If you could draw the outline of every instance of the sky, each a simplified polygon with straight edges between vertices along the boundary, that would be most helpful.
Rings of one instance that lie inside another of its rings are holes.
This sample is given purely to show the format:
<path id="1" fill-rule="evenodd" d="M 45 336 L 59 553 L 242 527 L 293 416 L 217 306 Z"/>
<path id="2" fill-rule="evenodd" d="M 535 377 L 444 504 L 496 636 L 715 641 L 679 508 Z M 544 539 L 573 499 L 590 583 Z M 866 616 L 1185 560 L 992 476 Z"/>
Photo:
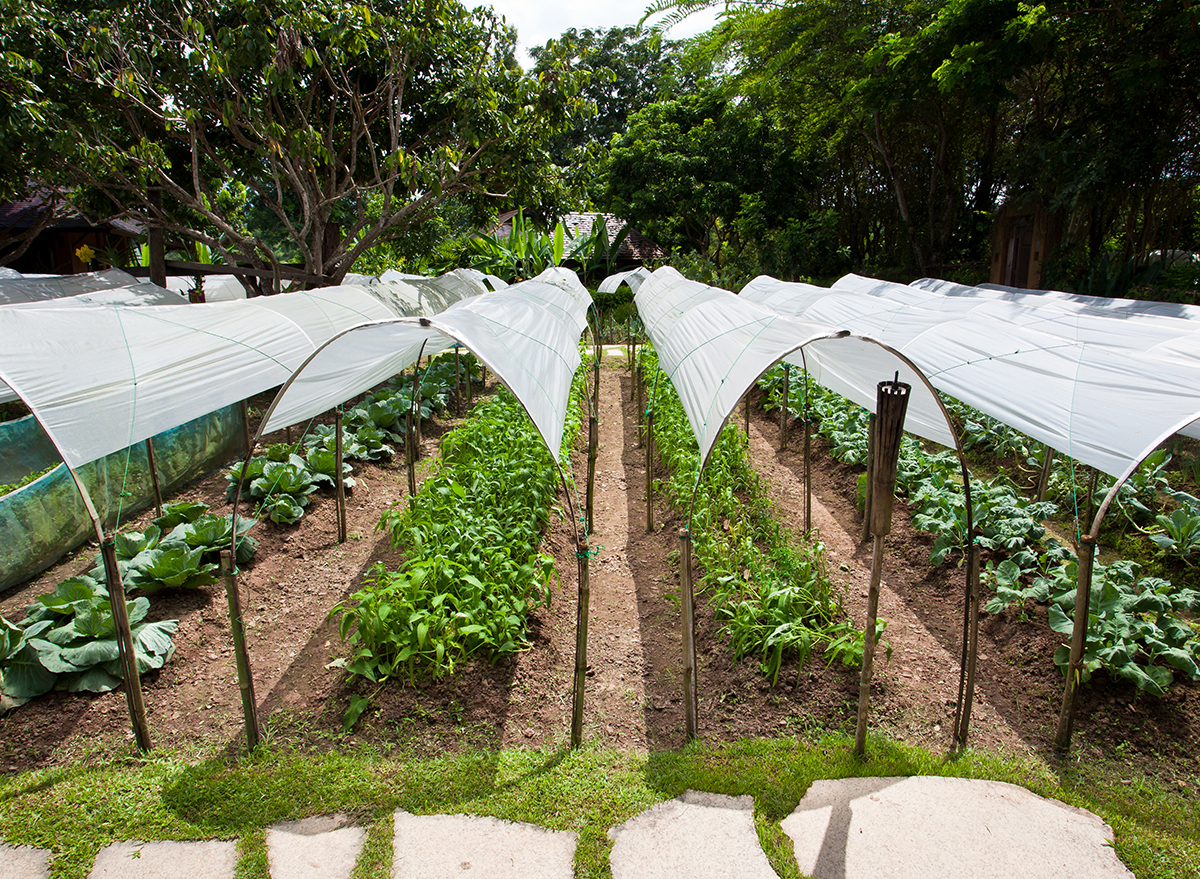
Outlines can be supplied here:
<path id="1" fill-rule="evenodd" d="M 493 0 L 490 6 L 518 30 L 518 60 L 526 69 L 532 64 L 527 52 L 529 46 L 541 46 L 571 27 L 578 29 L 634 25 L 643 16 L 649 0 Z M 681 39 L 709 29 L 716 22 L 717 8 L 696 13 L 667 33 L 668 38 Z M 484 0 L 468 0 L 464 5 L 488 5 Z"/>

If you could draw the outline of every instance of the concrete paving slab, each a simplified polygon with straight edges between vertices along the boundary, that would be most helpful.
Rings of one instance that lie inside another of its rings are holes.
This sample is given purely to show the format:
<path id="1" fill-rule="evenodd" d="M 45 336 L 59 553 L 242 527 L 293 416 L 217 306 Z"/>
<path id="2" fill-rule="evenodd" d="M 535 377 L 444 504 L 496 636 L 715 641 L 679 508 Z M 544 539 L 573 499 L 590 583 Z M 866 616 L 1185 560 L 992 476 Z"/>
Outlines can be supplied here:
<path id="1" fill-rule="evenodd" d="M 365 830 L 352 826 L 349 817 L 338 813 L 274 825 L 267 832 L 269 871 L 272 879 L 348 879 L 365 842 Z"/>
<path id="2" fill-rule="evenodd" d="M 570 879 L 574 876 L 573 859 L 577 841 L 577 834 L 551 830 L 531 824 L 509 822 L 489 817 L 465 815 L 443 815 L 419 816 L 398 809 L 394 815 L 393 879 L 460 879 L 474 875 L 491 879 Z"/>
<path id="3" fill-rule="evenodd" d="M 50 853 L 46 850 L 32 846 L 16 846 L 0 843 L 0 879 L 49 879 L 48 861 Z"/>
<path id="4" fill-rule="evenodd" d="M 815 781 L 795 811 L 780 824 L 792 839 L 799 870 L 818 879 L 874 879 L 878 877 L 962 879 L 1073 879 L 1132 879 L 1133 874 L 1120 862 L 1112 848 L 1113 832 L 1097 815 L 1034 794 L 1018 786 L 993 781 L 934 777 L 868 778 Z"/>
<path id="5" fill-rule="evenodd" d="M 232 841 L 211 840 L 207 841 L 160 841 L 145 843 L 137 841 L 127 841 L 110 844 L 100 851 L 88 879 L 233 879 L 237 858 L 236 843 Z"/>
<path id="6" fill-rule="evenodd" d="M 679 798 L 658 804 L 608 831 L 613 844 L 610 860 L 613 879 L 677 879 L 682 875 L 692 879 L 730 879 L 777 879 L 759 843 L 753 819 L 753 797 L 731 797 L 689 790 Z"/>

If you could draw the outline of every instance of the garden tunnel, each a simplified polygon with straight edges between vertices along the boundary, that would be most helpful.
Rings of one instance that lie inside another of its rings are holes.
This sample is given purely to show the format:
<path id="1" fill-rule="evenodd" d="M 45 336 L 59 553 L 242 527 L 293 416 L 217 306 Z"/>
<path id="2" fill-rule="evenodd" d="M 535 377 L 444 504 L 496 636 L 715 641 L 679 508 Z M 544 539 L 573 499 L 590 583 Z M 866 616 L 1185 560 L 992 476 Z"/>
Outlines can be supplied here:
<path id="1" fill-rule="evenodd" d="M 486 293 L 482 282 L 468 275 L 318 290 L 236 302 L 144 308 L 92 305 L 17 305 L 0 308 L 0 381 L 28 406 L 74 478 L 102 546 L 106 538 L 102 522 L 77 471 L 82 464 L 132 446 L 187 421 L 286 382 L 307 363 L 303 381 L 290 383 L 285 407 L 276 406 L 271 416 L 276 426 L 293 423 L 339 403 L 415 361 L 418 350 L 380 352 L 380 330 L 368 331 L 354 348 L 336 345 L 347 329 L 365 324 L 387 325 L 409 316 L 409 332 L 450 344 L 455 334 L 493 352 L 488 355 L 497 365 L 508 359 L 517 366 L 502 373 L 549 442 L 561 442 L 562 416 L 578 356 L 577 344 L 590 298 L 573 274 L 552 269 L 542 281 L 527 282 L 532 290 Z M 466 298 L 473 300 L 440 325 L 451 335 L 421 325 L 417 316 L 432 304 L 443 305 Z M 528 352 L 539 332 L 552 336 L 549 345 L 566 352 L 538 357 Z M 135 674 L 126 676 L 133 715 L 138 682 Z M 369 342 L 376 343 L 375 359 L 361 366 Z M 557 427 L 552 412 L 561 397 Z"/>
<path id="2" fill-rule="evenodd" d="M 1200 309 L 1186 306 L 988 287 L 978 289 L 925 278 L 908 286 L 848 274 L 828 289 L 762 277 L 754 280 L 739 294 L 790 315 L 830 322 L 883 341 L 915 362 L 938 390 L 1116 480 L 1097 511 L 1090 528 L 1077 535 L 1081 547 L 1076 607 L 1086 607 L 1091 585 L 1091 561 L 1102 520 L 1121 486 L 1152 451 L 1175 433 L 1200 438 Z M 1069 747 L 1078 674 L 1068 673 L 1056 743 L 1061 750 Z M 1087 614 L 1076 614 L 1069 669 L 1080 669 L 1085 646 Z"/>
<path id="3" fill-rule="evenodd" d="M 692 508 L 701 475 L 723 427 L 744 395 L 767 370 L 782 360 L 804 365 L 813 379 L 874 412 L 876 387 L 882 377 L 895 377 L 913 389 L 904 423 L 908 430 L 957 450 L 966 489 L 968 535 L 972 535 L 970 485 L 963 451 L 948 413 L 922 370 L 901 353 L 883 343 L 832 324 L 791 317 L 724 290 L 689 281 L 671 268 L 662 268 L 646 279 L 639 279 L 635 298 L 641 318 L 665 371 L 677 391 L 698 445 L 700 463 L 693 491 Z M 955 738 L 965 744 L 973 695 L 973 674 L 978 614 L 978 550 L 970 539 L 972 563 L 967 565 L 966 615 Z M 684 584 L 684 699 L 689 737 L 696 731 L 695 654 L 691 632 L 691 584 Z M 681 550 L 687 571 L 688 535 L 683 535 Z M 871 589 L 878 588 L 877 573 Z"/>

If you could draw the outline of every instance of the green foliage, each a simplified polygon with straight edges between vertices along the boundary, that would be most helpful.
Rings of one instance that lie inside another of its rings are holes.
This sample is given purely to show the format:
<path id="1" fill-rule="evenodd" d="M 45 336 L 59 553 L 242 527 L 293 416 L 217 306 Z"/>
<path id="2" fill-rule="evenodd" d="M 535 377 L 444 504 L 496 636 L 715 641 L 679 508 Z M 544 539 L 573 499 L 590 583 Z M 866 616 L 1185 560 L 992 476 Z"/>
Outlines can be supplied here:
<path id="1" fill-rule="evenodd" d="M 685 510 L 692 501 L 692 539 L 694 556 L 703 573 L 697 581 L 710 596 L 710 602 L 737 659 L 758 655 L 763 673 L 776 682 L 786 659 L 803 663 L 815 648 L 823 646 L 830 661 L 853 662 L 854 654 L 842 639 L 853 630 L 841 616 L 841 604 L 823 568 L 823 544 L 795 545 L 774 518 L 763 487 L 746 454 L 744 433 L 727 427 L 715 445 L 703 473 L 699 472 L 698 448 L 675 389 L 658 369 L 655 353 L 646 345 L 639 349 L 653 394 L 655 445 L 670 476 L 666 487 L 674 504 Z"/>
<path id="2" fill-rule="evenodd" d="M 4 484 L 0 484 L 0 497 L 15 491 L 33 482 L 57 468 L 60 464 L 56 463 L 50 465 L 43 469 L 29 474 L 21 479 L 13 483 Z"/>
<path id="3" fill-rule="evenodd" d="M 387 531 L 393 548 L 403 551 L 405 562 L 396 572 L 377 564 L 360 589 L 332 610 L 351 652 L 346 668 L 352 673 L 379 682 L 401 673 L 451 674 L 458 663 L 478 653 L 494 660 L 525 647 L 528 615 L 535 606 L 549 602 L 554 559 L 538 550 L 558 486 L 552 459 L 520 405 L 506 390 L 477 404 L 467 422 L 443 439 L 440 464 L 404 509 L 390 509 L 381 518 L 378 529 Z"/>

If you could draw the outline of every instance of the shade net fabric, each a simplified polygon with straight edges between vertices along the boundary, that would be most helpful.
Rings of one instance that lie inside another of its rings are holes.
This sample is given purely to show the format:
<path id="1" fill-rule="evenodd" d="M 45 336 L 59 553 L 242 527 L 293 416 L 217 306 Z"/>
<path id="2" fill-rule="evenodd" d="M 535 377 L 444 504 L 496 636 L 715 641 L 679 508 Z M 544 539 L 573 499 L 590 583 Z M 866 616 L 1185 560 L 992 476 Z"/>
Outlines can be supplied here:
<path id="1" fill-rule="evenodd" d="M 911 359 L 939 390 L 1073 458 L 1115 476 L 1123 476 L 1173 432 L 1200 433 L 1200 325 L 1186 307 L 1056 294 L 973 288 L 928 281 L 911 286 L 848 275 L 828 289 L 758 277 L 740 295 L 788 314 L 837 325 L 882 341 Z"/>
<path id="2" fill-rule="evenodd" d="M 294 381 L 272 414 L 270 428 L 304 420 L 373 386 L 416 360 L 423 343 L 427 356 L 458 341 L 475 351 L 520 398 L 553 450 L 557 453 L 571 378 L 579 358 L 577 347 L 590 297 L 573 273 L 553 269 L 536 280 L 493 294 L 471 276 L 457 276 L 449 282 L 418 286 L 422 278 L 358 287 L 336 287 L 233 302 L 140 308 L 113 305 L 0 307 L 0 376 L 33 411 L 69 466 L 77 466 L 289 381 L 304 366 L 303 381 Z M 421 326 L 418 309 L 451 304 L 441 327 Z"/>

